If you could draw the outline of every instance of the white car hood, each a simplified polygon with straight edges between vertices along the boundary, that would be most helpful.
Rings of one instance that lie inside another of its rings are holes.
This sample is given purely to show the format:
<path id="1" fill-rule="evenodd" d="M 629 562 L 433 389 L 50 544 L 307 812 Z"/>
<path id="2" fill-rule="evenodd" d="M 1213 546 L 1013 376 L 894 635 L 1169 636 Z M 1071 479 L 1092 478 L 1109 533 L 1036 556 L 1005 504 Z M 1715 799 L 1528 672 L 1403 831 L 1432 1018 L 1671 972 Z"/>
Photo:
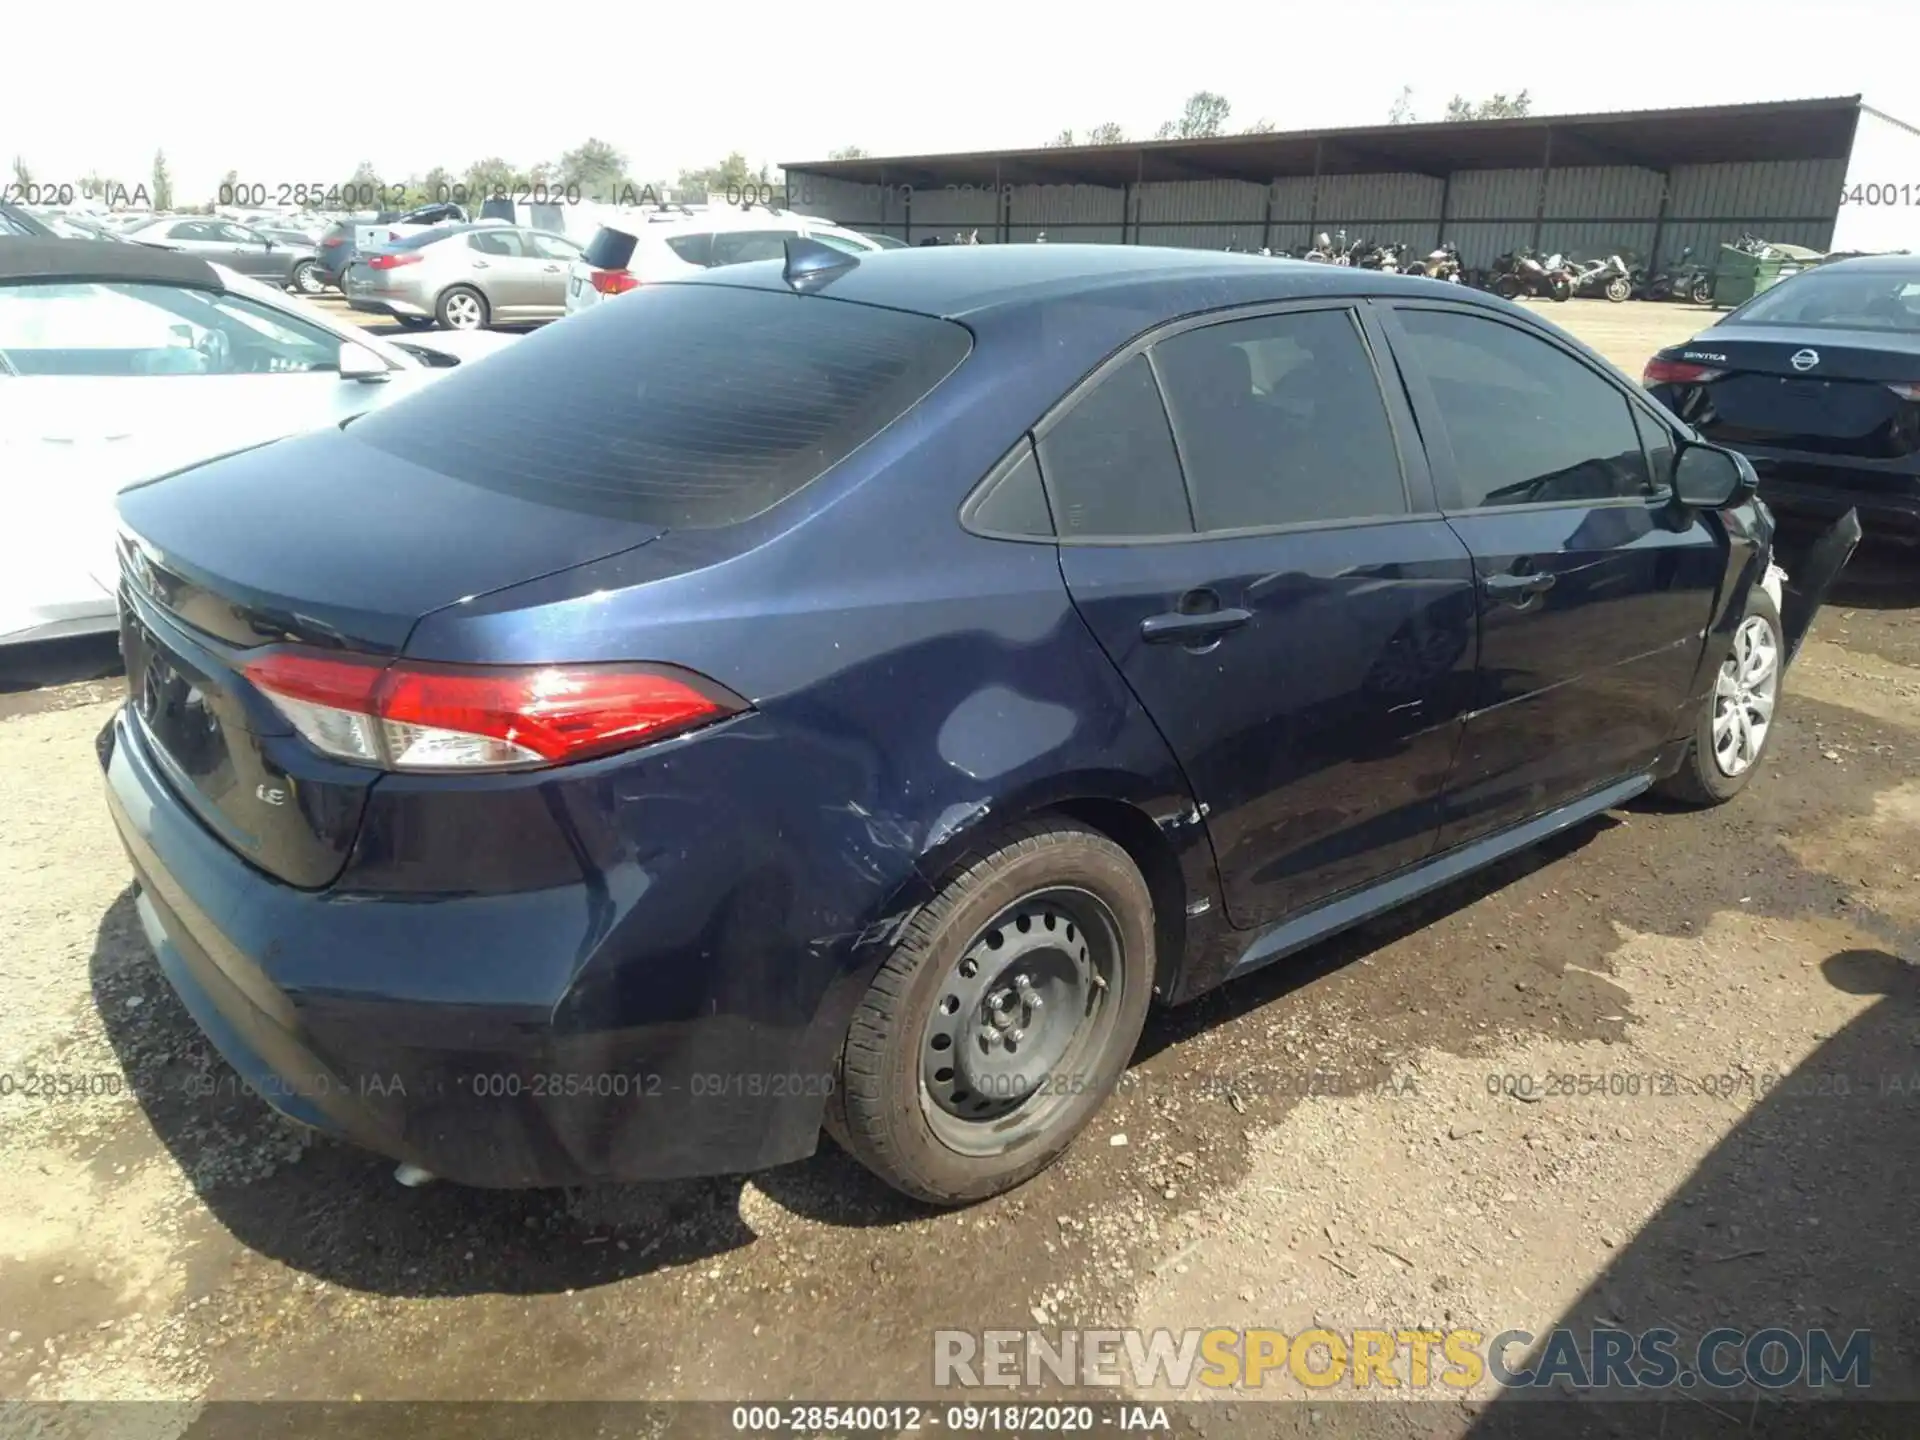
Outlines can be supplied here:
<path id="1" fill-rule="evenodd" d="M 435 330 L 382 337 L 391 345 L 402 350 L 415 349 L 427 350 L 453 359 L 462 364 L 469 363 L 494 353 L 521 337 L 517 334 L 492 331 L 457 331 Z"/>

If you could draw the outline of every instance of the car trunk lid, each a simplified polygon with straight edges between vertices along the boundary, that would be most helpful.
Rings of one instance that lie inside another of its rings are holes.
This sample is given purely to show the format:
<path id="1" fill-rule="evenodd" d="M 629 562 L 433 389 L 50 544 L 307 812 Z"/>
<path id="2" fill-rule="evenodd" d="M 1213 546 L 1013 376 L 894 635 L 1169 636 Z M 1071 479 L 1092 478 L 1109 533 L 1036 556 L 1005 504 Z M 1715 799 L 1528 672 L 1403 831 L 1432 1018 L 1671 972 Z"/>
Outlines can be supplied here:
<path id="1" fill-rule="evenodd" d="M 1823 334 L 1798 327 L 1722 326 L 1682 350 L 1676 358 L 1724 372 L 1690 396 L 1682 412 L 1710 439 L 1731 445 L 1750 444 L 1809 453 L 1876 459 L 1898 459 L 1920 448 L 1920 348 L 1920 344 L 1887 332 L 1838 330 Z"/>
<path id="2" fill-rule="evenodd" d="M 259 868 L 293 885 L 316 889 L 332 882 L 348 860 L 368 792 L 383 772 L 319 755 L 245 677 L 245 664 L 266 647 L 286 643 L 397 656 L 420 617 L 451 604 L 617 553 L 658 537 L 659 526 L 581 515 L 461 483 L 330 430 L 259 448 L 137 487 L 120 497 L 121 625 L 131 702 L 143 736 L 177 793 L 211 830 Z"/>

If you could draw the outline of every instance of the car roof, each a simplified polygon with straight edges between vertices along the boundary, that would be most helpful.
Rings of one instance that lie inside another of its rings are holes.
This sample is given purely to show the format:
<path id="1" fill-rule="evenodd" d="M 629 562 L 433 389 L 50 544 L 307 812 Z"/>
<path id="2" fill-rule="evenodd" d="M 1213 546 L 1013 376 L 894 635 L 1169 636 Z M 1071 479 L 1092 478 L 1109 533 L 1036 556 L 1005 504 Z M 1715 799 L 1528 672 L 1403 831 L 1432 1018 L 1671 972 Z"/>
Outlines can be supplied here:
<path id="1" fill-rule="evenodd" d="M 1355 295 L 1425 293 L 1494 305 L 1486 296 L 1463 287 L 1373 271 L 1248 254 L 1133 245 L 999 244 L 881 249 L 862 255 L 857 265 L 837 275 L 818 292 L 840 299 L 954 319 L 1080 300 L 1145 312 L 1164 302 L 1168 316 L 1206 309 L 1326 294 Z M 712 283 L 784 290 L 782 261 L 763 261 L 708 271 L 675 283 Z"/>
<path id="2" fill-rule="evenodd" d="M 1920 255 L 1908 253 L 1860 256 L 1810 267 L 1801 273 L 1817 273 L 1821 271 L 1845 269 L 1850 272 L 1870 271 L 1920 275 Z"/>
<path id="3" fill-rule="evenodd" d="M 118 241 L 36 238 L 15 238 L 0 246 L 0 282 L 42 280 L 86 280 L 182 284 L 217 290 L 226 288 L 212 265 L 199 257 L 142 244 Z"/>

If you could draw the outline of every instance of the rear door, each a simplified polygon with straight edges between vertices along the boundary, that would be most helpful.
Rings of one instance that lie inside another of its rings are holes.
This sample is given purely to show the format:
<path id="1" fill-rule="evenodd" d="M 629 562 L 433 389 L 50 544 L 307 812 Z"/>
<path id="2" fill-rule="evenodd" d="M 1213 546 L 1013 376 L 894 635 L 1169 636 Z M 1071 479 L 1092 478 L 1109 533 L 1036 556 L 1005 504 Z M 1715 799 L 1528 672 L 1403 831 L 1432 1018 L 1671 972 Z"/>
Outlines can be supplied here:
<path id="1" fill-rule="evenodd" d="M 530 319 L 541 303 L 544 262 L 530 255 L 519 231 L 506 227 L 471 230 L 465 237 L 468 265 L 475 283 L 485 291 L 494 319 L 508 321 Z"/>
<path id="2" fill-rule="evenodd" d="M 220 262 L 244 274 L 273 283 L 278 283 L 290 267 L 286 254 L 257 232 L 232 222 L 215 222 L 215 235 L 223 250 Z"/>
<path id="3" fill-rule="evenodd" d="M 1473 307 L 1403 302 L 1388 309 L 1393 343 L 1423 433 L 1442 510 L 1472 552 L 1479 592 L 1480 685 L 1450 788 L 1441 849 L 1516 823 L 1646 768 L 1675 727 L 1678 709 L 1688 694 L 1720 585 L 1726 582 L 1729 549 L 1716 517 L 1670 504 L 1671 430 L 1632 388 L 1528 324 Z"/>
<path id="4" fill-rule="evenodd" d="M 534 318 L 556 318 L 565 314 L 567 293 L 572 266 L 583 257 L 581 247 L 561 236 L 540 231 L 522 231 L 522 241 L 532 259 L 538 262 L 537 290 L 531 304 Z"/>
<path id="5" fill-rule="evenodd" d="M 1112 364 L 1036 437 L 1067 584 L 1080 612 L 1178 755 L 1208 823 L 1232 923 L 1257 926 L 1425 858 L 1440 824 L 1440 802 L 1474 676 L 1472 565 L 1464 545 L 1438 515 L 1403 396 L 1380 386 L 1371 324 L 1353 303 L 1336 302 L 1271 310 L 1187 328 Z"/>

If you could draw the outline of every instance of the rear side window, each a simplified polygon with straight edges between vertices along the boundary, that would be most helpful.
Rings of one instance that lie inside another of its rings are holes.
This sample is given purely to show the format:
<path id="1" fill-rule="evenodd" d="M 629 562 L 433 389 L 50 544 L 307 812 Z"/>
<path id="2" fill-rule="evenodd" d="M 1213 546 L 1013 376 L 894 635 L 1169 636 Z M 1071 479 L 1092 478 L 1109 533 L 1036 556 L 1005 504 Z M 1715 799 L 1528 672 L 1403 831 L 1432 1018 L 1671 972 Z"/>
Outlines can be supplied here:
<path id="1" fill-rule="evenodd" d="M 970 508 L 967 518 L 973 529 L 997 535 L 1051 537 L 1054 529 L 1031 441 L 1023 437 L 1010 463 L 1004 464 L 1001 474 L 993 479 Z"/>
<path id="2" fill-rule="evenodd" d="M 1193 525 L 1166 415 L 1147 357 L 1136 354 L 1079 399 L 1039 442 L 1039 459 L 1060 536 L 1145 536 L 1191 533 Z"/>
<path id="3" fill-rule="evenodd" d="M 947 320 L 824 299 L 706 285 L 674 285 L 643 289 L 526 337 L 479 365 L 460 366 L 432 386 L 352 422 L 346 434 L 404 459 L 468 483 L 542 504 L 671 528 L 719 527 L 751 518 L 799 490 L 879 433 L 955 369 L 971 349 L 970 332 Z"/>
<path id="4" fill-rule="evenodd" d="M 587 263 L 598 269 L 619 270 L 627 268 L 637 241 L 632 234 L 610 227 L 602 227 L 591 240 L 584 253 Z"/>
<path id="5" fill-rule="evenodd" d="M 678 258 L 690 264 L 706 267 L 710 264 L 713 235 L 709 231 L 666 236 L 666 244 Z"/>
<path id="6" fill-rule="evenodd" d="M 1350 311 L 1334 309 L 1259 317 L 1190 330 L 1158 343 L 1152 352 L 1174 426 L 1199 530 L 1214 531 L 1404 515 L 1409 508 L 1397 449 L 1373 366 Z"/>
<path id="7" fill-rule="evenodd" d="M 771 259 L 784 259 L 786 242 L 796 237 L 797 231 L 722 231 L 711 236 L 711 266 L 717 267 Z"/>

